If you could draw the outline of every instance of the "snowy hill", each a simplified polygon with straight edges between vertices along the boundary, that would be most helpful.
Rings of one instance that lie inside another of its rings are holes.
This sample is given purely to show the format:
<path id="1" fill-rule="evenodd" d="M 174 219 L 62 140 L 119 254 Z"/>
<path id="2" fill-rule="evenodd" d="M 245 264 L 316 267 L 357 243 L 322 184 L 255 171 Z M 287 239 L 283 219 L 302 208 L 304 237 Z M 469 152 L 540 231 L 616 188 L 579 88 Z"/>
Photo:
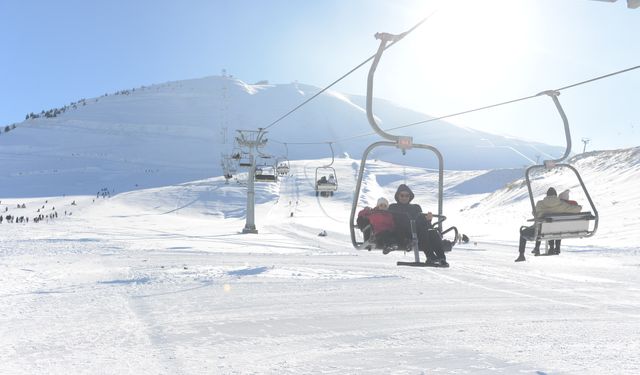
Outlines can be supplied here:
<path id="1" fill-rule="evenodd" d="M 230 77 L 209 77 L 200 79 L 171 82 L 123 91 L 113 95 L 81 100 L 55 112 L 55 118 L 38 114 L 0 135 L 0 159 L 4 162 L 0 177 L 0 196 L 9 197 L 49 196 L 67 194 L 92 194 L 105 186 L 120 192 L 146 187 L 159 187 L 221 175 L 220 154 L 231 151 L 236 129 L 254 129 L 265 126 L 318 91 L 316 87 L 300 84 L 269 85 L 265 84 L 251 85 Z M 331 156 L 328 145 L 295 145 L 295 143 L 335 141 L 336 156 L 346 154 L 358 159 L 366 146 L 380 138 L 372 136 L 339 141 L 357 135 L 372 133 L 364 113 L 364 98 L 332 91 L 324 93 L 309 104 L 269 129 L 267 151 L 276 156 L 285 155 L 284 142 L 288 142 L 289 159 L 316 159 Z M 414 136 L 414 141 L 435 145 L 445 154 L 445 168 L 455 170 L 520 168 L 540 156 L 561 155 L 563 148 L 512 139 L 463 128 L 441 121 L 407 130 L 407 134 Z M 383 100 L 376 100 L 375 111 L 385 128 L 423 120 L 429 117 Z M 403 162 L 409 160 L 423 166 L 436 166 L 432 159 L 425 160 L 418 154 L 410 154 Z M 388 160 L 397 162 L 403 160 L 392 155 Z"/>
<path id="2" fill-rule="evenodd" d="M 522 168 L 501 170 L 445 171 L 444 212 L 450 225 L 457 225 L 464 233 L 487 240 L 514 239 L 515 228 L 505 232 L 504 222 L 523 224 L 531 217 L 531 208 Z M 348 240 L 348 219 L 360 160 L 338 157 L 333 165 L 337 173 L 339 189 L 331 199 L 315 198 L 314 184 L 316 168 L 329 163 L 330 159 L 291 161 L 291 173 L 276 183 L 256 183 L 257 225 L 270 223 L 273 215 L 286 217 L 294 212 L 299 225 L 306 217 L 312 218 L 306 225 L 315 233 L 319 228 L 313 219 L 318 214 L 333 218 L 324 224 L 326 229 Z M 597 235 L 587 241 L 591 245 L 607 245 L 614 239 L 621 247 L 636 247 L 634 240 L 640 237 L 633 229 L 640 225 L 639 205 L 640 195 L 634 185 L 640 174 L 640 147 L 624 150 L 591 152 L 574 157 L 568 161 L 577 168 L 598 210 L 601 220 Z M 222 176 L 156 188 L 141 189 L 120 193 L 109 190 L 108 214 L 117 213 L 121 216 L 131 212 L 133 217 L 176 215 L 199 220 L 236 220 L 240 231 L 244 223 L 247 187 L 237 182 L 246 178 L 246 173 L 240 173 L 227 184 Z M 435 211 L 437 203 L 437 170 L 404 166 L 381 161 L 371 161 L 366 166 L 359 206 L 373 205 L 381 195 L 391 200 L 399 183 L 407 183 L 417 195 L 416 201 L 426 209 Z M 570 189 L 571 198 L 581 203 L 585 210 L 590 210 L 589 204 L 574 174 L 566 170 L 532 176 L 532 186 L 538 200 L 550 185 L 559 191 Z M 86 202 L 97 197 L 75 195 L 70 197 L 51 197 L 47 205 L 59 205 L 91 216 L 101 216 L 106 204 L 99 199 L 93 204 L 70 207 L 69 202 L 73 199 Z M 44 203 L 45 198 L 15 198 L 2 200 L 9 213 L 31 215 Z M 29 209 L 17 210 L 8 202 L 29 202 Z M 306 207 L 318 206 L 322 212 L 308 212 Z M 583 243 L 583 240 L 567 240 L 566 243 Z"/>
<path id="3" fill-rule="evenodd" d="M 523 181 L 512 181 L 517 171 L 447 171 L 445 178 L 445 216 L 471 238 L 470 244 L 457 246 L 447 256 L 451 268 L 397 268 L 397 260 L 412 260 L 412 254 L 353 250 L 347 228 L 358 160 L 343 158 L 335 160 L 339 189 L 332 198 L 315 197 L 313 186 L 316 168 L 330 160 L 292 160 L 290 174 L 275 183 L 256 183 L 256 223 L 259 234 L 243 234 L 245 186 L 217 177 L 102 196 L 74 196 L 2 198 L 0 208 L 15 216 L 59 212 L 59 217 L 36 223 L 0 223 L 0 289 L 2 325 L 0 338 L 0 373 L 15 374 L 49 373 L 286 374 L 390 374 L 472 373 L 477 374 L 636 374 L 640 364 L 638 349 L 640 275 L 638 268 L 639 193 L 634 183 L 640 178 L 640 148 L 590 153 L 573 158 L 602 216 L 600 227 L 594 238 L 563 240 L 563 254 L 553 257 L 528 257 L 527 262 L 515 263 L 517 230 L 529 216 L 530 208 Z M 380 195 L 391 198 L 398 183 L 409 183 L 424 209 L 435 208 L 436 174 L 433 170 L 374 161 L 366 171 L 360 207 L 373 204 Z M 584 202 L 570 176 L 556 173 L 536 179 L 535 193 L 541 196 L 548 185 L 571 189 L 573 199 Z M 316 235 L 324 228 L 326 237 Z"/>
<path id="4" fill-rule="evenodd" d="M 444 226 L 453 225 L 472 239 L 446 255 L 451 268 L 402 268 L 395 262 L 414 260 L 411 253 L 354 250 L 350 242 L 349 218 L 360 160 L 356 157 L 372 139 L 335 145 L 339 155 L 334 162 L 339 188 L 331 198 L 315 196 L 316 169 L 331 162 L 326 147 L 289 146 L 290 172 L 276 182 L 256 182 L 255 234 L 240 234 L 246 222 L 246 173 L 238 173 L 227 183 L 220 173 L 218 159 L 222 148 L 221 122 L 248 129 L 278 115 L 318 89 L 301 85 L 252 85 L 217 77 L 158 85 L 87 101 L 52 118 L 30 119 L 0 136 L 0 215 L 0 317 L 0 373 L 5 374 L 421 374 L 444 373 L 502 374 L 638 374 L 638 351 L 640 274 L 638 270 L 640 147 L 575 155 L 569 162 L 579 170 L 598 211 L 601 223 L 594 238 L 563 240 L 561 256 L 533 257 L 527 248 L 527 261 L 515 263 L 519 226 L 527 223 L 531 210 L 521 162 L 512 150 L 547 148 L 471 132 L 442 122 L 431 126 L 445 155 Z M 360 98 L 330 92 L 304 112 L 296 113 L 268 134 L 272 139 L 291 142 L 340 138 L 367 130 Z M 399 183 L 410 184 L 422 209 L 436 211 L 438 174 L 419 152 L 409 151 L 406 157 L 377 156 L 367 163 L 358 210 L 384 196 L 391 200 Z M 571 190 L 571 198 L 589 208 L 573 173 L 537 173 L 532 179 L 537 200 L 549 186 Z M 379 116 L 411 121 L 422 116 L 379 100 Z M 221 116 L 219 88 L 227 83 L 228 107 Z M 504 161 L 496 162 L 501 153 L 477 144 L 503 143 Z"/>
<path id="5" fill-rule="evenodd" d="M 516 237 L 516 229 L 531 217 L 531 208 L 523 170 L 488 170 L 484 171 L 445 171 L 445 203 L 444 210 L 450 224 L 477 238 L 496 241 Z M 640 228 L 640 193 L 634 186 L 640 175 L 640 147 L 630 149 L 611 151 L 596 151 L 576 156 L 567 161 L 578 170 L 595 204 L 601 219 L 597 235 L 589 240 L 564 240 L 569 244 L 583 244 L 587 242 L 591 246 L 608 246 L 614 241 L 621 247 L 637 248 L 640 236 L 633 228 Z M 218 216 L 228 218 L 244 218 L 244 187 L 224 184 L 221 178 L 156 189 L 152 197 L 148 191 L 133 192 L 118 196 L 130 206 L 145 210 L 155 206 L 154 213 L 162 208 L 168 210 L 181 208 L 181 212 L 191 212 L 196 216 L 206 216 L 216 212 Z M 363 183 L 360 207 L 374 204 L 379 197 L 386 196 L 391 202 L 398 184 L 405 183 L 412 187 L 420 204 L 426 209 L 435 211 L 437 203 L 437 170 L 402 166 L 380 161 L 368 163 Z M 289 179 L 278 185 L 257 183 L 256 201 L 267 214 L 256 218 L 266 222 L 275 210 L 286 211 L 290 208 L 285 200 L 304 202 L 314 197 L 313 185 L 315 168 L 331 160 L 305 160 L 293 162 L 292 166 L 295 171 Z M 322 214 L 333 217 L 332 224 L 326 229 L 348 236 L 348 220 L 359 160 L 337 159 L 335 165 L 340 187 L 332 199 L 321 202 Z M 559 192 L 569 188 L 571 198 L 581 203 L 585 211 L 591 210 L 586 197 L 574 174 L 567 170 L 532 176 L 532 186 L 537 200 L 542 198 L 549 186 L 556 187 Z M 505 222 L 516 223 L 509 233 L 505 228 Z M 178 196 L 180 203 L 160 204 L 163 200 L 173 202 Z M 306 210 L 300 206 L 291 209 L 302 213 Z M 312 221 L 307 226 L 316 229 Z M 284 216 L 290 212 L 280 212 Z"/>

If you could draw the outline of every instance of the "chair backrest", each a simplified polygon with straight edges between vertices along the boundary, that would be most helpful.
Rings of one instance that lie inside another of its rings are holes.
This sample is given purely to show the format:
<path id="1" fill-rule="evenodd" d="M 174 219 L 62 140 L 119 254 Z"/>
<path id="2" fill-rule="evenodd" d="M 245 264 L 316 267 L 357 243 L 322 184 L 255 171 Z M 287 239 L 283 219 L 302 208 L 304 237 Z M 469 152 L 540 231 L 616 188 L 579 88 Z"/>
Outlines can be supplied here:
<path id="1" fill-rule="evenodd" d="M 582 213 L 558 214 L 548 214 L 535 220 L 537 232 L 537 240 L 545 240 L 571 238 L 580 238 L 588 236 L 593 232 L 589 228 L 590 222 L 596 218 L 591 212 L 580 212 Z"/>

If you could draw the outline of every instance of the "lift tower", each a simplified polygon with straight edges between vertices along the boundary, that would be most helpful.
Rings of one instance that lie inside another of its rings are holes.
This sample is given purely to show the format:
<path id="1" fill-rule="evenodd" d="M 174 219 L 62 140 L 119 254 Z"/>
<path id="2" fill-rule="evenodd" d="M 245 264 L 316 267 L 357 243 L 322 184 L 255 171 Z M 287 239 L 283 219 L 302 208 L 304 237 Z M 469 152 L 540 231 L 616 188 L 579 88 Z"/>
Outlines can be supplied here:
<path id="1" fill-rule="evenodd" d="M 265 146 L 267 139 L 262 137 L 267 133 L 261 127 L 257 130 L 237 130 L 236 142 L 241 146 L 247 148 L 249 155 L 250 165 L 248 170 L 247 185 L 246 223 L 242 233 L 258 233 L 255 224 L 255 191 L 254 187 L 255 177 L 255 170 L 256 166 L 254 153 L 260 148 Z"/>

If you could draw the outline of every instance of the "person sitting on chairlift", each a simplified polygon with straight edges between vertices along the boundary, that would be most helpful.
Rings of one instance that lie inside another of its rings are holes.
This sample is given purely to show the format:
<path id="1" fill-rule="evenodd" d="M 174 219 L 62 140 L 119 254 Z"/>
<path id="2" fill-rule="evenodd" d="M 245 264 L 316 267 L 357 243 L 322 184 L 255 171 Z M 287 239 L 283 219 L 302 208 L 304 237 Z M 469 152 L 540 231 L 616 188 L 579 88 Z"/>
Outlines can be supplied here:
<path id="1" fill-rule="evenodd" d="M 582 209 L 581 205 L 569 203 L 563 200 L 558 197 L 555 188 L 550 187 L 547 191 L 546 197 L 536 203 L 535 211 L 537 216 L 536 219 L 540 218 L 547 214 L 560 213 L 579 213 Z M 520 229 L 519 256 L 515 261 L 518 262 L 525 261 L 524 251 L 526 246 L 527 238 L 531 238 L 535 233 L 535 224 L 531 226 L 522 226 Z M 558 247 L 551 247 L 548 254 L 559 254 L 559 240 L 557 240 L 556 245 Z M 540 241 L 536 241 L 533 253 L 539 256 L 539 251 Z"/>
<path id="2" fill-rule="evenodd" d="M 561 240 L 557 239 L 558 240 L 548 240 L 549 250 L 549 254 L 557 255 L 561 253 L 560 252 Z M 570 190 L 566 189 L 557 196 L 561 201 L 565 202 L 573 206 L 577 206 L 579 204 L 574 200 L 570 200 L 569 197 Z M 532 252 L 536 256 L 540 255 L 539 250 L 540 241 L 536 241 L 536 246 Z"/>
<path id="3" fill-rule="evenodd" d="M 395 232 L 395 224 L 393 214 L 388 211 L 389 203 L 387 199 L 381 196 L 378 200 L 375 208 L 366 207 L 358 213 L 357 225 L 361 230 L 365 231 L 367 226 L 371 224 L 371 228 L 372 233 L 365 233 L 365 237 L 368 239 L 372 235 L 374 236 L 376 248 L 383 248 L 386 255 L 392 246 L 398 246 L 399 242 Z"/>
<path id="4" fill-rule="evenodd" d="M 332 175 L 334 174 L 330 174 L 327 180 L 327 183 L 334 185 L 336 184 L 336 180 L 334 176 Z"/>
<path id="5" fill-rule="evenodd" d="M 397 235 L 403 238 L 411 239 L 412 235 L 411 228 L 411 220 L 415 221 L 415 228 L 417 232 L 419 250 L 424 252 L 427 258 L 427 263 L 434 266 L 445 267 L 449 267 L 443 248 L 442 239 L 441 234 L 432 226 L 431 221 L 433 216 L 431 212 L 423 213 L 420 205 L 409 203 L 414 199 L 415 195 L 407 185 L 401 184 L 398 188 L 395 194 L 396 203 L 389 205 L 389 211 L 394 214 Z"/>

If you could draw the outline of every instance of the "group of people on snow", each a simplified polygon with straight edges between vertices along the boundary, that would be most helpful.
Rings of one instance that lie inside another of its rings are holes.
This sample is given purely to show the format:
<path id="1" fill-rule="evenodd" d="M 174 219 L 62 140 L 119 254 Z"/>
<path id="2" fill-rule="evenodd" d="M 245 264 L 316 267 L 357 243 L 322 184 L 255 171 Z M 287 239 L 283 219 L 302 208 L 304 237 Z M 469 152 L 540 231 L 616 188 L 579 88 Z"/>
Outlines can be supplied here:
<path id="1" fill-rule="evenodd" d="M 17 223 L 15 224 L 24 223 L 29 223 L 29 216 L 22 216 L 8 215 L 4 216 L 0 215 L 0 224 L 4 222 L 8 224 Z M 37 223 L 43 220 L 56 219 L 58 216 L 57 212 L 52 212 L 47 214 L 39 214 L 32 219 L 32 223 Z"/>
<path id="2" fill-rule="evenodd" d="M 109 198 L 111 197 L 111 193 L 107 187 L 100 189 L 101 190 L 96 193 L 96 198 Z"/>
<path id="3" fill-rule="evenodd" d="M 44 204 L 35 211 L 35 216 L 31 217 L 22 213 L 25 211 L 20 212 L 16 211 L 9 211 L 9 206 L 7 205 L 4 210 L 5 215 L 0 215 L 0 224 L 4 223 L 9 224 L 34 223 L 38 223 L 44 221 L 54 220 L 58 218 L 58 212 L 55 206 L 52 205 L 48 206 L 48 200 L 45 200 Z M 19 209 L 26 209 L 27 207 L 25 203 L 15 205 Z M 71 216 L 73 212 L 64 210 L 64 216 Z M 76 206 L 75 200 L 70 203 L 71 206 Z"/>
<path id="4" fill-rule="evenodd" d="M 413 234 L 411 225 L 413 221 L 419 249 L 427 256 L 426 264 L 438 267 L 448 267 L 445 251 L 451 250 L 451 241 L 443 240 L 441 234 L 431 223 L 433 216 L 431 212 L 423 213 L 421 206 L 410 202 L 416 197 L 411 189 L 405 184 L 401 184 L 394 195 L 395 203 L 390 204 L 386 198 L 379 198 L 374 208 L 366 207 L 359 212 L 356 224 L 364 232 L 365 238 L 373 238 L 375 247 L 383 249 L 383 253 L 387 254 L 393 250 L 410 248 Z M 582 208 L 577 202 L 569 199 L 569 190 L 564 191 L 558 195 L 554 187 L 550 187 L 544 198 L 536 203 L 535 214 L 538 219 L 548 214 L 569 213 L 579 213 Z M 527 241 L 533 238 L 535 234 L 535 225 L 520 227 L 519 257 L 514 261 L 519 262 L 526 260 L 524 254 Z M 548 240 L 549 250 L 548 255 L 556 255 L 560 253 L 561 240 Z M 540 255 L 540 247 L 541 241 L 537 240 L 532 252 L 535 256 Z M 465 243 L 469 241 L 467 236 Z"/>

